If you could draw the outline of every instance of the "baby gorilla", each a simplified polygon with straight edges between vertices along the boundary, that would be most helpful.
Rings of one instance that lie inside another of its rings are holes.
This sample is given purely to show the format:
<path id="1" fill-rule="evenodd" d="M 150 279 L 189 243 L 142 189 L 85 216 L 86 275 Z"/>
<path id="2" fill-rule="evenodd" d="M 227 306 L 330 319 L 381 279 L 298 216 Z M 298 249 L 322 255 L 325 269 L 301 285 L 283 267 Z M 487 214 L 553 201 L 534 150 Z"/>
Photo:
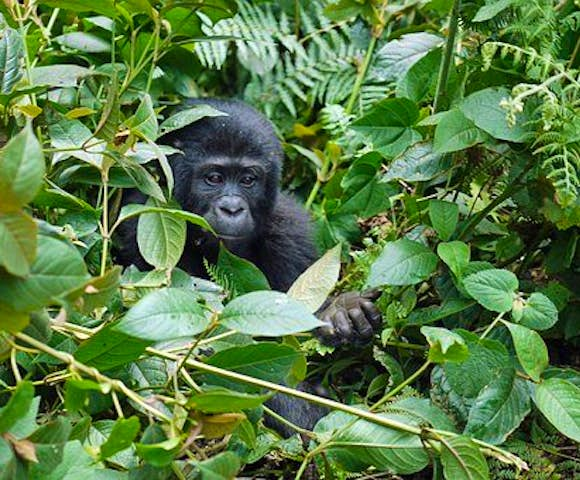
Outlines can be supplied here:
<path id="1" fill-rule="evenodd" d="M 210 105 L 228 116 L 207 117 L 163 137 L 162 141 L 182 151 L 184 155 L 174 155 L 170 160 L 175 180 L 174 196 L 183 209 L 204 216 L 217 233 L 218 238 L 194 225 L 188 225 L 186 245 L 178 266 L 194 276 L 207 277 L 203 259 L 215 264 L 219 250 L 220 240 L 233 253 L 254 263 L 266 276 L 273 290 L 286 291 L 300 274 L 316 260 L 317 256 L 312 239 L 311 221 L 307 212 L 279 188 L 283 155 L 283 150 L 272 125 L 266 118 L 244 103 L 230 100 L 208 99 L 197 99 L 188 101 L 187 106 Z M 332 345 L 360 345 L 368 342 L 381 323 L 381 315 L 371 301 L 375 297 L 349 292 L 327 302 L 316 315 L 327 324 L 315 332 L 324 343 Z M 121 239 L 118 260 L 123 265 L 133 264 L 142 269 L 150 268 L 139 253 L 136 241 L 136 221 L 125 223 L 120 230 Z M 142 203 L 146 199 L 139 192 L 133 191 L 125 195 L 124 203 Z"/>

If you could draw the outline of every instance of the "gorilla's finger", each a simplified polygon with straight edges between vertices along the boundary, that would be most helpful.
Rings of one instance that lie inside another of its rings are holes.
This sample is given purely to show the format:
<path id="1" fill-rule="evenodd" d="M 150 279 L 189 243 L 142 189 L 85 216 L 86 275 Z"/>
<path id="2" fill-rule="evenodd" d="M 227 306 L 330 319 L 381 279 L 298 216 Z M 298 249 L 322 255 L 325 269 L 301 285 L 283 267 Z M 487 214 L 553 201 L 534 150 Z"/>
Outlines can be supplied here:
<path id="1" fill-rule="evenodd" d="M 372 301 L 376 301 L 381 295 L 382 293 L 378 288 L 374 288 L 366 291 L 361 294 L 361 297 Z"/>
<path id="2" fill-rule="evenodd" d="M 348 311 L 348 315 L 353 324 L 355 328 L 358 332 L 361 340 L 367 340 L 371 338 L 373 334 L 373 329 L 361 309 L 357 308 L 353 308 Z"/>
<path id="3" fill-rule="evenodd" d="M 325 325 L 318 328 L 316 332 L 318 336 L 323 338 L 327 341 L 333 339 L 336 335 L 336 331 L 335 327 L 332 322 L 331 316 L 327 314 L 321 320 Z"/>
<path id="4" fill-rule="evenodd" d="M 343 343 L 346 343 L 353 333 L 352 325 L 345 311 L 341 309 L 336 312 L 333 319 L 333 323 Z"/>
<path id="5" fill-rule="evenodd" d="M 364 300 L 360 302 L 360 306 L 365 314 L 366 317 L 373 327 L 374 330 L 378 330 L 382 324 L 382 315 L 380 311 L 373 303 L 368 300 Z"/>

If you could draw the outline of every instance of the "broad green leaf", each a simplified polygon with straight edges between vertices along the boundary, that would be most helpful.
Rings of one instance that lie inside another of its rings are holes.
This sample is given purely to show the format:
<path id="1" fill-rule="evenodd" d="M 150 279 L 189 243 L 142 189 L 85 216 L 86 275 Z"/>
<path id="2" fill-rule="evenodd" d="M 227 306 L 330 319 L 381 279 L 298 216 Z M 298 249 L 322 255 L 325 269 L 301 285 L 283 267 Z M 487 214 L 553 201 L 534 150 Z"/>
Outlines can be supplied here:
<path id="1" fill-rule="evenodd" d="M 2 303 L 0 294 L 0 331 L 3 330 L 7 332 L 14 333 L 20 332 L 26 328 L 30 321 L 30 317 L 29 313 L 18 312 L 8 305 L 4 303 Z M 3 340 L 0 335 L 0 352 L 4 353 L 4 348 L 9 346 L 4 344 Z"/>
<path id="2" fill-rule="evenodd" d="M 305 305 L 280 292 L 270 291 L 261 291 L 249 293 L 236 298 L 227 305 L 220 316 L 220 324 L 241 333 L 264 336 L 282 336 L 311 330 L 323 325 L 309 310 Z"/>
<path id="3" fill-rule="evenodd" d="M 27 213 L 15 211 L 15 212 L 4 214 L 0 212 L 0 266 L 4 267 L 11 274 L 22 277 L 28 275 L 32 263 L 36 255 L 37 241 L 37 228 L 35 222 Z"/>
<path id="4" fill-rule="evenodd" d="M 332 435 L 332 441 L 325 451 L 330 463 L 338 465 L 348 472 L 360 472 L 371 466 L 380 471 L 387 471 L 399 474 L 410 474 L 423 470 L 429 462 L 429 457 L 418 436 L 388 428 L 363 420 L 353 421 L 357 418 L 343 412 L 334 411 L 320 420 L 315 427 L 314 431 L 319 434 Z M 381 413 L 379 416 L 416 426 L 420 423 L 402 414 L 390 413 Z"/>
<path id="5" fill-rule="evenodd" d="M 429 216 L 433 227 L 436 231 L 441 240 L 446 241 L 450 239 L 454 232 L 459 218 L 459 208 L 457 204 L 440 200 L 429 200 Z"/>
<path id="6" fill-rule="evenodd" d="M 436 86 L 437 80 L 437 76 L 432 73 L 438 71 L 441 60 L 442 52 L 442 48 L 435 48 L 429 52 L 409 68 L 404 77 L 397 82 L 396 91 L 396 96 L 409 98 L 415 102 L 419 103 L 429 96 L 432 96 Z"/>
<path id="7" fill-rule="evenodd" d="M 212 228 L 206 220 L 202 216 L 189 212 L 176 209 L 139 204 L 128 204 L 123 207 L 120 212 L 116 223 L 118 224 L 130 218 L 147 213 L 163 213 L 199 226 L 205 230 L 213 232 Z"/>
<path id="8" fill-rule="evenodd" d="M 75 12 L 87 12 L 92 11 L 108 17 L 116 17 L 117 12 L 114 6 L 113 0 L 100 0 L 93 2 L 88 2 L 85 0 L 39 0 L 38 3 L 52 7 Z"/>
<path id="9" fill-rule="evenodd" d="M 545 370 L 549 363 L 548 350 L 541 336 L 536 332 L 523 326 L 509 322 L 503 322 L 510 331 L 518 359 L 524 370 L 534 381 L 539 382 L 541 374 Z"/>
<path id="10" fill-rule="evenodd" d="M 10 431 L 10 430 L 17 422 L 25 417 L 32 403 L 34 395 L 34 388 L 31 382 L 20 382 L 15 389 L 6 404 L 0 408 L 0 434 Z"/>
<path id="11" fill-rule="evenodd" d="M 31 69 L 32 85 L 43 85 L 59 87 L 75 87 L 82 78 L 98 74 L 95 70 L 72 64 L 58 64 L 35 67 Z"/>
<path id="12" fill-rule="evenodd" d="M 64 405 L 68 412 L 78 412 L 84 410 L 90 410 L 90 402 L 91 394 L 96 392 L 97 393 L 105 395 L 110 393 L 110 387 L 104 384 L 100 384 L 92 380 L 80 379 L 68 379 L 65 385 Z"/>
<path id="13" fill-rule="evenodd" d="M 481 339 L 473 333 L 462 330 L 456 330 L 465 340 L 470 356 L 462 363 L 448 362 L 443 365 L 449 384 L 456 393 L 467 398 L 476 398 L 482 389 L 494 380 L 509 365 L 511 361 L 506 348 L 503 344 L 497 341 L 488 339 Z"/>
<path id="14" fill-rule="evenodd" d="M 123 333 L 114 330 L 115 324 L 109 324 L 88 339 L 84 341 L 74 353 L 75 358 L 82 363 L 96 368 L 102 371 L 111 369 L 118 366 L 130 363 L 138 359 L 145 350 L 152 342 L 135 338 Z"/>
<path id="15" fill-rule="evenodd" d="M 180 437 L 175 437 L 158 443 L 148 444 L 139 443 L 135 444 L 136 452 L 138 456 L 150 464 L 156 467 L 162 467 L 170 465 L 178 454 L 180 449 Z"/>
<path id="16" fill-rule="evenodd" d="M 90 278 L 82 257 L 75 248 L 64 242 L 50 237 L 38 236 L 38 251 L 37 256 L 31 268 L 30 274 L 24 278 L 8 277 L 0 278 L 0 303 L 3 302 L 17 311 L 26 312 L 37 310 L 45 306 L 55 303 L 60 297 L 84 284 Z"/>
<path id="17" fill-rule="evenodd" d="M 484 307 L 489 310 L 497 312 L 506 312 L 511 310 L 513 302 L 515 298 L 515 292 L 519 285 L 517 277 L 510 271 L 502 269 L 487 269 L 467 276 L 464 280 L 463 284 L 468 294 Z"/>
<path id="18" fill-rule="evenodd" d="M 445 328 L 437 327 L 423 326 L 420 330 L 427 340 L 430 346 L 428 356 L 429 360 L 435 363 L 454 362 L 461 362 L 465 360 L 469 353 L 464 339 L 458 334 Z"/>
<path id="19" fill-rule="evenodd" d="M 459 241 L 453 241 L 446 243 L 440 243 L 437 247 L 437 252 L 442 261 L 447 265 L 452 272 L 457 278 L 461 278 L 463 271 L 469 263 L 470 259 L 470 247 L 466 243 Z"/>
<path id="20" fill-rule="evenodd" d="M 326 253 L 297 278 L 288 291 L 290 297 L 307 305 L 310 311 L 315 312 L 319 309 L 330 294 L 338 280 L 340 270 L 342 245 L 338 244 Z"/>
<path id="21" fill-rule="evenodd" d="M 100 458 L 105 459 L 110 457 L 117 453 L 130 447 L 140 431 L 140 423 L 138 417 L 134 416 L 127 418 L 120 418 L 116 420 L 109 436 L 105 442 L 100 447 Z"/>
<path id="22" fill-rule="evenodd" d="M 486 141 L 489 137 L 484 131 L 479 128 L 458 109 L 454 108 L 444 114 L 438 123 L 435 131 L 434 140 L 434 149 L 438 154 L 456 152 Z"/>
<path id="23" fill-rule="evenodd" d="M 7 94 L 11 93 L 14 86 L 22 76 L 22 61 L 24 52 L 22 39 L 19 32 L 6 24 L 4 18 L 0 22 L 0 27 L 2 31 L 2 36 L 0 39 L 0 94 Z"/>
<path id="24" fill-rule="evenodd" d="M 434 152 L 431 142 L 420 142 L 414 144 L 393 160 L 386 173 L 381 180 L 387 182 L 398 179 L 411 182 L 431 180 L 443 174 L 452 166 L 449 157 Z"/>
<path id="25" fill-rule="evenodd" d="M 461 312 L 476 304 L 473 300 L 459 299 L 453 299 L 453 298 L 444 302 L 439 306 L 437 305 L 414 310 L 408 317 L 408 325 L 421 325 L 430 324 Z"/>
<path id="26" fill-rule="evenodd" d="M 302 353 L 287 345 L 268 342 L 234 347 L 217 352 L 207 360 L 207 364 L 276 383 L 287 383 L 297 364 L 302 364 L 305 359 Z M 258 388 L 214 375 L 206 374 L 204 376 L 207 384 L 226 387 L 237 391 L 254 392 L 262 390 Z"/>
<path id="27" fill-rule="evenodd" d="M 513 126 L 508 125 L 506 117 L 507 111 L 500 106 L 502 100 L 510 98 L 510 91 L 503 87 L 493 87 L 477 91 L 464 99 L 459 106 L 462 113 L 478 127 L 497 139 L 515 142 L 523 142 L 529 139 L 532 131 L 530 126 L 525 124 L 530 120 L 525 113 L 519 114 L 516 118 L 516 124 Z"/>
<path id="28" fill-rule="evenodd" d="M 98 308 L 106 305 L 113 297 L 117 293 L 120 282 L 121 266 L 116 266 L 101 276 L 92 278 L 79 288 L 67 295 L 68 300 L 74 302 L 75 307 L 83 313 L 88 314 Z"/>
<path id="29" fill-rule="evenodd" d="M 51 142 L 51 146 L 56 149 L 66 150 L 61 152 L 55 152 L 52 158 L 53 165 L 70 157 L 74 157 L 95 167 L 101 169 L 103 160 L 103 153 L 106 147 L 105 142 L 93 137 L 92 133 L 81 121 L 74 119 L 70 120 L 63 117 L 60 121 L 49 126 L 49 134 Z"/>
<path id="30" fill-rule="evenodd" d="M 364 186 L 351 197 L 346 200 L 336 212 L 339 215 L 355 214 L 359 218 L 366 219 L 388 210 L 391 206 L 390 197 L 396 195 L 399 191 L 395 185 L 379 181 L 379 177 L 374 177 L 365 182 Z"/>
<path id="31" fill-rule="evenodd" d="M 408 147 L 421 139 L 421 135 L 412 128 L 419 116 L 419 110 L 413 101 L 403 98 L 383 100 L 377 104 L 366 114 L 352 123 L 350 127 L 359 132 L 373 143 L 374 149 L 388 157 L 396 157 Z"/>
<path id="32" fill-rule="evenodd" d="M 218 256 L 217 266 L 219 270 L 219 274 L 229 279 L 231 285 L 234 290 L 236 295 L 242 295 L 254 291 L 265 290 L 269 290 L 270 286 L 267 279 L 261 270 L 248 260 L 237 256 L 228 251 L 223 244 L 220 244 L 220 248 Z"/>
<path id="33" fill-rule="evenodd" d="M 577 442 L 580 442 L 580 388 L 567 380 L 556 378 L 550 378 L 537 385 L 535 389 L 534 400 L 535 404 L 545 417 L 563 434 Z"/>
<path id="34" fill-rule="evenodd" d="M 241 461 L 239 456 L 233 452 L 225 451 L 213 456 L 206 460 L 199 462 L 194 462 L 194 464 L 201 474 L 201 480 L 230 480 L 238 477 L 236 476 L 241 467 Z"/>
<path id="35" fill-rule="evenodd" d="M 477 12 L 475 16 L 472 21 L 475 22 L 484 22 L 490 20 L 506 9 L 517 3 L 515 0 L 496 0 L 496 1 L 483 5 Z"/>
<path id="36" fill-rule="evenodd" d="M 552 301 L 542 293 L 534 292 L 530 296 L 524 303 L 522 308 L 514 309 L 512 313 L 515 321 L 527 327 L 536 330 L 545 330 L 550 328 L 558 321 L 558 310 Z"/>
<path id="37" fill-rule="evenodd" d="M 145 260 L 151 265 L 159 269 L 171 269 L 176 266 L 180 259 L 184 249 L 186 238 L 186 222 L 181 218 L 166 213 L 162 211 L 154 212 L 144 213 L 139 217 L 137 231 L 137 240 L 139 251 Z"/>
<path id="38" fill-rule="evenodd" d="M 214 388 L 201 393 L 197 393 L 191 396 L 188 401 L 188 407 L 206 413 L 214 413 L 235 412 L 258 407 L 271 397 L 268 395 L 257 395 L 233 391 L 223 388 Z"/>
<path id="39" fill-rule="evenodd" d="M 149 94 L 145 94 L 134 115 L 125 122 L 127 127 L 131 130 L 131 132 L 141 138 L 152 141 L 156 139 L 158 135 L 158 125 L 156 116 L 151 98 Z"/>
<path id="40" fill-rule="evenodd" d="M 387 243 L 379 256 L 371 266 L 370 273 L 367 283 L 371 287 L 377 287 L 383 285 L 412 285 L 427 279 L 436 270 L 438 258 L 429 248 L 418 242 L 404 238 L 393 242 Z"/>
<path id="41" fill-rule="evenodd" d="M 183 337 L 191 337 L 205 330 L 209 324 L 209 320 L 200 304 L 196 302 L 197 297 L 191 292 L 184 289 L 170 288 L 164 288 L 148 294 L 139 301 L 131 308 L 113 329 L 139 339 L 157 341 L 170 340 Z"/>
<path id="42" fill-rule="evenodd" d="M 216 109 L 208 105 L 198 105 L 191 108 L 181 110 L 168 118 L 160 124 L 160 135 L 164 135 L 170 132 L 180 129 L 205 117 L 229 116 L 227 114 Z"/>
<path id="43" fill-rule="evenodd" d="M 32 200 L 42 185 L 45 169 L 44 157 L 41 146 L 33 133 L 31 125 L 27 124 L 23 129 L 6 144 L 0 152 L 0 212 L 12 212 L 18 210 Z"/>
<path id="44" fill-rule="evenodd" d="M 490 383 L 482 389 L 471 407 L 464 433 L 494 445 L 502 444 L 506 439 L 521 423 L 531 409 L 530 395 L 525 381 L 516 377 L 515 370 L 511 367 L 505 369 Z"/>
<path id="45" fill-rule="evenodd" d="M 397 401 L 389 403 L 389 411 L 396 413 L 402 413 L 413 419 L 416 419 L 419 423 L 423 425 L 428 423 L 434 428 L 451 432 L 456 432 L 457 428 L 451 418 L 439 407 L 434 405 L 430 399 L 410 396 Z"/>
<path id="46" fill-rule="evenodd" d="M 396 81 L 402 79 L 409 69 L 432 50 L 443 44 L 443 39 L 439 36 L 424 32 L 418 32 L 405 34 L 398 38 L 388 42 L 376 53 L 376 57 L 370 70 L 368 75 L 370 80 L 379 82 Z"/>
<path id="47" fill-rule="evenodd" d="M 484 457 L 479 448 L 472 440 L 466 437 L 454 437 L 441 443 L 441 462 L 443 466 L 444 476 L 446 480 L 490 480 L 489 468 Z"/>
<path id="48" fill-rule="evenodd" d="M 53 38 L 57 43 L 67 48 L 87 53 L 104 53 L 112 51 L 110 42 L 105 40 L 98 36 L 87 32 L 69 32 Z"/>

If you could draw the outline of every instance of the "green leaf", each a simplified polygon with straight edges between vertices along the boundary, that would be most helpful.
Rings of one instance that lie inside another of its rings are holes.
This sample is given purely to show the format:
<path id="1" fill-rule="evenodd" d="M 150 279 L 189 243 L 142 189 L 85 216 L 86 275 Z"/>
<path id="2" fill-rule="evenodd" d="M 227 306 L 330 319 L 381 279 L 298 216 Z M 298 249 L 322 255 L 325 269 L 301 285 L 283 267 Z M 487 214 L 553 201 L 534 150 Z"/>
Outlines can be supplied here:
<path id="1" fill-rule="evenodd" d="M 134 115 L 126 121 L 126 126 L 130 129 L 132 133 L 143 139 L 153 141 L 158 137 L 158 125 L 156 116 L 151 98 L 149 94 L 145 94 Z"/>
<path id="2" fill-rule="evenodd" d="M 84 410 L 90 410 L 90 401 L 92 392 L 96 392 L 100 394 L 108 394 L 110 391 L 110 387 L 91 380 L 79 379 L 67 379 L 65 386 L 65 399 L 64 404 L 68 412 L 78 412 Z"/>
<path id="3" fill-rule="evenodd" d="M 224 388 L 215 388 L 213 389 L 192 395 L 188 401 L 188 407 L 206 413 L 214 413 L 235 412 L 258 407 L 271 397 L 268 395 L 256 395 L 232 391 Z"/>
<path id="4" fill-rule="evenodd" d="M 120 418 L 116 420 L 109 436 L 105 442 L 100 447 L 100 459 L 106 459 L 130 447 L 140 431 L 140 423 L 138 417 L 134 416 L 127 418 Z"/>
<path id="5" fill-rule="evenodd" d="M 311 330 L 324 325 L 308 309 L 305 305 L 291 298 L 287 294 L 273 291 L 263 291 L 259 292 L 252 292 L 234 299 L 225 307 L 220 317 L 220 324 L 241 333 L 264 336 L 282 336 Z"/>
<path id="6" fill-rule="evenodd" d="M 338 244 L 327 252 L 296 279 L 288 291 L 288 295 L 292 298 L 299 301 L 308 306 L 311 312 L 315 312 L 319 309 L 330 294 L 339 278 L 341 261 L 341 255 L 342 245 Z"/>
<path id="7" fill-rule="evenodd" d="M 345 470 L 351 472 L 360 472 L 371 466 L 380 471 L 387 471 L 398 474 L 411 474 L 423 470 L 429 462 L 429 458 L 421 443 L 420 438 L 416 435 L 387 428 L 370 422 L 358 419 L 354 416 L 338 411 L 334 411 L 319 421 L 313 430 L 327 438 L 332 434 L 332 441 L 325 450 L 326 455 L 331 465 L 337 464 Z M 401 414 L 391 413 L 380 413 L 379 416 L 407 424 L 418 426 L 418 421 Z"/>
<path id="8" fill-rule="evenodd" d="M 477 12 L 475 16 L 472 21 L 475 22 L 484 22 L 490 20 L 506 9 L 510 7 L 516 3 L 515 0 L 497 0 L 491 3 L 487 3 L 480 8 Z"/>
<path id="9" fill-rule="evenodd" d="M 489 310 L 497 312 L 506 312 L 511 310 L 513 302 L 515 298 L 515 292 L 519 285 L 517 277 L 510 271 L 502 269 L 487 269 L 467 276 L 464 280 L 463 284 L 468 294 L 484 307 Z"/>
<path id="10" fill-rule="evenodd" d="M 381 82 L 396 81 L 402 79 L 409 69 L 432 50 L 439 47 L 443 44 L 443 39 L 439 36 L 424 32 L 418 32 L 405 34 L 398 38 L 388 42 L 376 53 L 376 57 L 369 72 L 369 80 Z"/>
<path id="11" fill-rule="evenodd" d="M 20 420 L 25 418 L 32 403 L 34 395 L 34 388 L 31 382 L 20 382 L 12 394 L 7 404 L 0 409 L 0 434 L 7 432 Z"/>
<path id="12" fill-rule="evenodd" d="M 384 285 L 412 285 L 427 279 L 436 270 L 438 258 L 429 248 L 418 242 L 404 238 L 393 242 L 387 243 L 379 256 L 371 266 L 370 273 L 367 283 L 371 287 L 376 287 Z"/>
<path id="13" fill-rule="evenodd" d="M 270 286 L 267 279 L 261 270 L 248 260 L 237 256 L 228 251 L 224 245 L 220 243 L 217 265 L 220 275 L 224 275 L 228 278 L 235 290 L 236 295 L 242 295 L 254 291 L 265 290 L 269 290 Z"/>
<path id="14" fill-rule="evenodd" d="M 434 150 L 439 154 L 455 152 L 466 149 L 472 146 L 486 141 L 489 137 L 484 131 L 479 128 L 458 109 L 454 108 L 444 114 L 437 125 L 434 136 Z"/>
<path id="15" fill-rule="evenodd" d="M 3 18 L 0 25 L 2 34 L 0 40 L 0 94 L 8 94 L 12 92 L 14 85 L 18 82 L 22 75 L 22 62 L 24 51 L 22 39 L 19 32 L 6 24 Z"/>
<path id="16" fill-rule="evenodd" d="M 461 278 L 463 271 L 469 263 L 470 259 L 470 247 L 466 243 L 459 241 L 453 241 L 446 243 L 440 243 L 437 247 L 437 252 L 442 261 L 449 267 L 451 271 L 457 278 Z"/>
<path id="17" fill-rule="evenodd" d="M 216 109 L 208 105 L 198 105 L 191 108 L 181 110 L 170 117 L 163 121 L 160 127 L 160 135 L 164 135 L 170 132 L 181 129 L 205 117 L 210 117 L 227 116 L 229 115 Z"/>
<path id="18" fill-rule="evenodd" d="M 419 117 L 419 110 L 413 101 L 403 98 L 385 99 L 378 103 L 366 114 L 351 124 L 351 128 L 359 132 L 373 143 L 374 148 L 385 156 L 394 157 L 398 155 L 409 146 L 421 139 L 421 135 L 412 127 Z"/>
<path id="19" fill-rule="evenodd" d="M 462 363 L 450 362 L 444 363 L 444 371 L 450 385 L 457 394 L 467 398 L 476 398 L 481 390 L 495 379 L 509 365 L 511 361 L 506 348 L 503 344 L 497 341 L 488 339 L 481 339 L 475 334 L 462 330 L 456 331 L 465 339 L 469 352 L 468 358 Z"/>
<path id="20" fill-rule="evenodd" d="M 408 325 L 423 325 L 436 322 L 437 321 L 459 313 L 476 304 L 473 300 L 459 299 L 453 299 L 453 298 L 443 302 L 440 306 L 436 305 L 424 308 L 414 310 L 408 317 Z"/>
<path id="21" fill-rule="evenodd" d="M 455 437 L 441 443 L 441 462 L 443 466 L 444 476 L 446 480 L 490 480 L 489 468 L 483 455 L 476 444 L 470 439 L 466 437 Z"/>
<path id="22" fill-rule="evenodd" d="M 456 333 L 444 328 L 436 327 L 423 326 L 420 330 L 427 340 L 430 346 L 428 356 L 429 360 L 435 363 L 454 362 L 461 362 L 465 360 L 469 353 L 463 337 Z"/>
<path id="23" fill-rule="evenodd" d="M 216 353 L 208 359 L 206 363 L 218 367 L 276 383 L 287 383 L 296 365 L 304 362 L 304 354 L 287 345 L 268 342 L 259 342 L 261 343 L 233 347 Z M 206 384 L 221 386 L 239 391 L 251 392 L 260 391 L 260 388 L 240 383 L 214 375 L 205 374 Z"/>
<path id="24" fill-rule="evenodd" d="M 538 333 L 523 326 L 509 322 L 503 321 L 509 330 L 511 334 L 518 359 L 524 370 L 534 381 L 539 382 L 542 372 L 546 369 L 549 364 L 548 350 L 542 338 Z"/>
<path id="25" fill-rule="evenodd" d="M 205 230 L 215 233 L 214 231 L 207 221 L 202 216 L 189 212 L 175 209 L 139 204 L 128 204 L 123 207 L 120 212 L 116 224 L 118 224 L 130 218 L 148 213 L 163 213 L 172 217 L 182 219 L 188 222 L 199 226 Z"/>
<path id="26" fill-rule="evenodd" d="M 31 265 L 36 255 L 37 241 L 37 228 L 33 219 L 26 213 L 18 211 L 4 214 L 0 212 L 0 266 L 4 267 L 11 274 L 22 277 L 29 274 Z"/>
<path id="27" fill-rule="evenodd" d="M 145 462 L 157 467 L 162 467 L 170 465 L 175 457 L 178 455 L 180 448 L 180 437 L 175 437 L 164 441 L 152 444 L 147 444 L 139 443 L 135 444 L 136 452 Z"/>
<path id="28" fill-rule="evenodd" d="M 100 0 L 93 2 L 88 2 L 85 0 L 39 0 L 39 4 L 46 5 L 55 8 L 59 8 L 65 10 L 70 10 L 76 12 L 85 12 L 92 11 L 108 17 L 116 17 L 117 13 L 112 0 Z"/>
<path id="29" fill-rule="evenodd" d="M 351 197 L 346 200 L 336 212 L 336 214 L 341 215 L 355 214 L 358 218 L 365 219 L 387 211 L 391 206 L 390 197 L 396 195 L 399 190 L 395 185 L 390 184 L 379 181 L 379 177 L 374 177 L 365 182 L 364 186 Z"/>
<path id="30" fill-rule="evenodd" d="M 0 153 L 0 190 L 2 197 L 0 204 L 0 212 L 12 212 L 18 210 L 32 200 L 42 185 L 45 169 L 44 158 L 40 144 L 33 133 L 31 125 L 27 124 L 24 128 L 6 144 Z"/>
<path id="31" fill-rule="evenodd" d="M 442 241 L 446 241 L 450 239 L 454 232 L 459 218 L 459 208 L 457 204 L 440 200 L 431 200 L 429 203 L 429 216 L 434 229 L 435 229 Z"/>
<path id="32" fill-rule="evenodd" d="M 410 182 L 423 181 L 431 180 L 443 174 L 451 167 L 451 163 L 448 157 L 434 152 L 431 142 L 420 142 L 411 146 L 395 159 L 390 165 L 386 174 L 382 177 L 382 181 L 387 182 L 398 179 Z"/>
<path id="33" fill-rule="evenodd" d="M 516 123 L 513 127 L 508 125 L 506 117 L 507 111 L 500 106 L 502 100 L 510 98 L 510 91 L 503 87 L 493 87 L 477 91 L 464 99 L 459 106 L 462 113 L 478 127 L 497 139 L 515 142 L 523 142 L 529 139 L 532 131 L 530 126 L 525 124 L 530 120 L 524 113 L 520 114 L 516 117 Z"/>
<path id="34" fill-rule="evenodd" d="M 198 297 L 186 289 L 165 288 L 150 293 L 137 302 L 125 315 L 113 329 L 139 339 L 158 341 L 162 341 L 185 337 L 191 337 L 205 330 L 209 324 L 209 320 L 200 304 L 196 301 Z"/>
<path id="35" fill-rule="evenodd" d="M 502 444 L 506 439 L 521 423 L 531 409 L 530 395 L 525 381 L 516 377 L 515 369 L 511 367 L 505 369 L 480 392 L 470 409 L 467 423 L 464 433 L 494 445 Z"/>
<path id="36" fill-rule="evenodd" d="M 116 266 L 101 276 L 92 278 L 79 288 L 67 295 L 67 300 L 74 302 L 75 307 L 83 313 L 88 314 L 92 312 L 97 308 L 105 306 L 114 296 L 117 292 L 120 284 L 121 266 Z"/>
<path id="37" fill-rule="evenodd" d="M 30 275 L 24 278 L 10 277 L 3 278 L 0 273 L 0 301 L 10 306 L 17 311 L 24 312 L 33 311 L 54 303 L 66 293 L 83 285 L 89 278 L 85 264 L 82 257 L 75 248 L 62 241 L 47 236 L 38 236 L 38 254 L 31 268 Z"/>
<path id="38" fill-rule="evenodd" d="M 432 95 L 436 87 L 437 76 L 432 73 L 438 70 L 441 60 L 442 52 L 442 48 L 435 48 L 429 52 L 409 68 L 404 77 L 397 82 L 396 91 L 396 96 L 409 98 L 415 102 L 420 103 L 427 97 Z"/>
<path id="39" fill-rule="evenodd" d="M 176 266 L 180 259 L 185 246 L 186 236 L 186 223 L 183 219 L 173 215 L 168 214 L 162 210 L 156 212 L 142 213 L 138 220 L 137 235 L 137 240 L 139 251 L 145 260 L 151 265 L 159 269 L 171 269 Z M 148 204 L 151 205 L 154 200 L 149 200 Z"/>
<path id="40" fill-rule="evenodd" d="M 558 321 L 558 310 L 552 301 L 542 293 L 534 292 L 530 296 L 524 303 L 523 308 L 513 311 L 512 314 L 517 322 L 525 326 L 534 330 L 545 330 L 550 328 Z"/>
<path id="41" fill-rule="evenodd" d="M 93 134 L 83 123 L 76 119 L 70 120 L 63 117 L 60 121 L 49 126 L 49 132 L 52 148 L 60 150 L 66 150 L 61 152 L 55 152 L 52 158 L 53 165 L 70 157 L 76 158 L 99 169 L 102 167 L 103 157 L 103 153 L 106 147 L 103 142 L 93 138 Z"/>
<path id="42" fill-rule="evenodd" d="M 96 75 L 98 73 L 95 70 L 71 64 L 58 64 L 54 65 L 50 65 L 31 68 L 32 84 L 37 86 L 42 85 L 60 87 L 75 87 L 80 80 L 88 76 Z"/>
<path id="43" fill-rule="evenodd" d="M 241 467 L 241 461 L 239 456 L 233 452 L 225 451 L 213 456 L 206 460 L 199 462 L 194 462 L 194 464 L 201 474 L 201 480 L 230 480 L 238 477 L 236 475 L 239 471 Z"/>
<path id="44" fill-rule="evenodd" d="M 537 385 L 535 390 L 534 399 L 535 404 L 545 417 L 563 434 L 577 442 L 580 442 L 580 388 L 567 380 L 556 378 L 550 378 Z"/>
<path id="45" fill-rule="evenodd" d="M 64 47 L 86 53 L 105 53 L 111 51 L 111 46 L 109 42 L 96 35 L 84 32 L 70 32 L 58 36 L 54 38 L 57 43 Z"/>

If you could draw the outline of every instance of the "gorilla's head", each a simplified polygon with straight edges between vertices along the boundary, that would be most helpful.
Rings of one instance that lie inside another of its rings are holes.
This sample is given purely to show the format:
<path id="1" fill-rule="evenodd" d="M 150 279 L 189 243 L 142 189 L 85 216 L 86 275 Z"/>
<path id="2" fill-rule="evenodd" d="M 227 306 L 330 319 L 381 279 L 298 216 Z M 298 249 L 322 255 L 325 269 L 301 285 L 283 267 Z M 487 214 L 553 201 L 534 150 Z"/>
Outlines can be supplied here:
<path id="1" fill-rule="evenodd" d="M 259 235 L 275 204 L 278 192 L 283 152 L 271 123 L 259 113 L 244 104 L 232 100 L 198 99 L 188 102 L 187 107 L 207 104 L 228 116 L 206 117 L 161 139 L 181 150 L 184 155 L 175 155 L 171 160 L 175 181 L 174 196 L 184 209 L 204 216 L 218 234 L 226 243 L 251 240 Z"/>

